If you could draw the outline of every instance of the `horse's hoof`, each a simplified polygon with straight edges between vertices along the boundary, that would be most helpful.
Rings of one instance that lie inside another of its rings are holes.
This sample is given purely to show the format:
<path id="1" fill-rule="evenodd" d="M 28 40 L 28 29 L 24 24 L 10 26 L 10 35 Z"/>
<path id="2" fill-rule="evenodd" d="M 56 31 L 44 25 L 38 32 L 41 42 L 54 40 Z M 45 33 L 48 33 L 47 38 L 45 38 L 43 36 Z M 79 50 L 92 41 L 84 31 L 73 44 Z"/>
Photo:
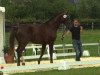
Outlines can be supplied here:
<path id="1" fill-rule="evenodd" d="M 38 61 L 38 66 L 40 63 L 40 61 Z"/>
<path id="2" fill-rule="evenodd" d="M 40 62 L 38 62 L 38 65 L 40 65 Z"/>
<path id="3" fill-rule="evenodd" d="M 52 63 L 53 63 L 53 61 L 49 62 Z"/>
<path id="4" fill-rule="evenodd" d="M 17 64 L 17 66 L 20 66 L 20 64 Z"/>
<path id="5" fill-rule="evenodd" d="M 21 65 L 16 65 L 19 66 Z"/>
<path id="6" fill-rule="evenodd" d="M 23 66 L 25 66 L 25 63 L 22 63 Z"/>

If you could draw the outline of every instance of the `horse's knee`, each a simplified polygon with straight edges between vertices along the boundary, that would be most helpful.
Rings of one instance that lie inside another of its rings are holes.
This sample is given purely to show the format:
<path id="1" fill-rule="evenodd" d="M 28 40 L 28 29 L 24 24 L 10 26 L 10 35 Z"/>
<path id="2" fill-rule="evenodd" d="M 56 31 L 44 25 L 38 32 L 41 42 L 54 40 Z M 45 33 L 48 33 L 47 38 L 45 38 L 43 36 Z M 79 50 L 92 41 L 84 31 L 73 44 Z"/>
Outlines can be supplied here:
<path id="1" fill-rule="evenodd" d="M 17 56 L 20 57 L 22 56 L 22 51 L 18 50 L 15 52 L 17 52 Z"/>

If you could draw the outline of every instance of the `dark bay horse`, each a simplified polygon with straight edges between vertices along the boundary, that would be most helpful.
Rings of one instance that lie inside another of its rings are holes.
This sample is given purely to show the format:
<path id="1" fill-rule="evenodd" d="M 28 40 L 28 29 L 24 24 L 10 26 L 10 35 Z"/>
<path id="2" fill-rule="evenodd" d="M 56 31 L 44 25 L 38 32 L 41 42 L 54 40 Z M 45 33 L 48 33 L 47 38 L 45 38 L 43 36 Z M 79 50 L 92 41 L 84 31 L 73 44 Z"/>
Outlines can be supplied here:
<path id="1" fill-rule="evenodd" d="M 30 24 L 25 25 L 27 24 L 23 25 L 25 24 L 13 26 L 12 29 L 10 36 L 10 48 L 8 52 L 5 57 L 6 62 L 9 63 L 13 63 L 14 49 L 14 43 L 15 37 L 18 43 L 18 47 L 16 51 L 17 51 L 18 61 L 17 60 L 17 65 L 20 66 L 20 58 L 22 55 L 22 53 L 28 43 L 31 42 L 37 44 L 42 44 L 42 48 L 40 57 L 38 61 L 38 63 L 39 65 L 42 58 L 42 57 L 44 54 L 47 43 L 49 45 L 50 59 L 50 63 L 53 63 L 53 57 L 52 59 L 53 55 L 53 48 L 54 42 L 56 38 L 57 34 L 57 30 L 62 23 L 66 25 L 67 26 L 69 25 L 70 21 L 70 19 L 67 13 L 63 12 L 64 13 L 61 13 L 56 16 L 48 21 L 44 23 L 32 25 Z"/>

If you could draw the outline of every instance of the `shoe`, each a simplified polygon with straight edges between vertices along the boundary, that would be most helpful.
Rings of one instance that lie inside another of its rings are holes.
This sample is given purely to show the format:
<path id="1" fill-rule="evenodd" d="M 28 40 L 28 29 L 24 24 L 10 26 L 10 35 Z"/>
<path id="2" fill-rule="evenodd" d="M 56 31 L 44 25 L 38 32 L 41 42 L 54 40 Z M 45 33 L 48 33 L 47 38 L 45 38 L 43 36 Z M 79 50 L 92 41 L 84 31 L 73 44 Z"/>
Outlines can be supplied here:
<path id="1" fill-rule="evenodd" d="M 78 60 L 76 57 L 76 61 L 81 61 L 79 57 Z"/>

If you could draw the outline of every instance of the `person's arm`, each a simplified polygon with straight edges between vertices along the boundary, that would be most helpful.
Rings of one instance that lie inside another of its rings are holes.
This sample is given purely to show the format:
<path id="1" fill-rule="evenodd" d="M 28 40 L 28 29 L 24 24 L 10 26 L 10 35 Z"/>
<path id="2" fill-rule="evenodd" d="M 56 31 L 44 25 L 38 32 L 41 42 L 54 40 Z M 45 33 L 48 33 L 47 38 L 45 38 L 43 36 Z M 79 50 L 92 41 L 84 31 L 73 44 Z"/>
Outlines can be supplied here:
<path id="1" fill-rule="evenodd" d="M 68 29 L 62 36 L 63 38 L 67 35 L 68 35 L 70 31 Z"/>
<path id="2" fill-rule="evenodd" d="M 80 26 L 80 31 L 83 32 L 83 28 L 84 27 Z"/>
<path id="3" fill-rule="evenodd" d="M 68 30 L 64 32 L 61 38 L 62 41 L 67 34 L 68 36 L 69 31 L 70 30 Z"/>

